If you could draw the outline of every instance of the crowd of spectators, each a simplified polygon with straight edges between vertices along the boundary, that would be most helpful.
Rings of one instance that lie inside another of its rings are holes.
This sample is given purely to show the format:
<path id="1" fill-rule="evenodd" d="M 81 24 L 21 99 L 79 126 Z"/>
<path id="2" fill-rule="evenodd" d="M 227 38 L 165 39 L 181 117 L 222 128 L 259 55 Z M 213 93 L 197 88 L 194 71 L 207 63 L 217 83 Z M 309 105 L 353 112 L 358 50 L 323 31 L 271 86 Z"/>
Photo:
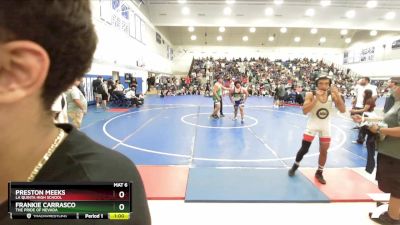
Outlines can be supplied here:
<path id="1" fill-rule="evenodd" d="M 198 94 L 211 95 L 210 90 L 214 77 L 218 75 L 223 76 L 224 80 L 224 86 L 230 87 L 234 81 L 240 80 L 243 86 L 247 88 L 250 95 L 263 96 L 274 96 L 278 94 L 284 95 L 285 101 L 292 102 L 302 103 L 300 95 L 304 96 L 304 92 L 314 88 L 314 80 L 317 73 L 322 70 L 326 70 L 330 72 L 337 83 L 346 94 L 350 95 L 354 80 L 349 71 L 345 71 L 335 68 L 333 64 L 329 65 L 323 62 L 306 58 L 289 60 L 284 61 L 280 60 L 271 60 L 267 58 L 258 58 L 216 59 L 211 58 L 194 59 L 194 61 L 189 76 L 178 79 L 171 77 L 160 78 L 159 87 L 162 96 L 169 95 L 177 95 Z M 284 91 L 282 93 L 282 86 Z"/>
<path id="2" fill-rule="evenodd" d="M 138 107 L 143 104 L 144 98 L 142 94 L 137 92 L 137 82 L 136 78 L 132 78 L 132 80 L 128 83 L 130 87 L 126 88 L 121 84 L 119 80 L 108 79 L 104 81 L 102 76 L 98 76 L 98 78 L 92 82 L 92 87 L 96 101 L 97 110 L 101 106 L 106 110 L 108 110 L 107 103 L 111 102 L 118 106 L 122 106 L 131 107 L 133 106 Z"/>
<path id="3" fill-rule="evenodd" d="M 290 60 L 273 60 L 266 58 L 251 58 L 215 59 L 211 57 L 194 59 L 188 76 L 179 78 L 173 77 L 158 77 L 155 82 L 161 96 L 176 95 L 203 95 L 208 96 L 213 95 L 211 91 L 215 76 L 222 76 L 224 79 L 224 87 L 231 87 L 234 81 L 239 80 L 248 91 L 250 95 L 278 97 L 286 103 L 291 103 L 302 104 L 304 98 L 305 92 L 315 90 L 315 79 L 319 72 L 323 70 L 328 72 L 343 95 L 347 98 L 354 97 L 354 88 L 359 79 L 348 69 L 341 69 L 332 64 L 327 63 L 322 60 L 315 60 L 307 58 L 297 58 Z M 373 82 L 378 87 L 378 91 L 381 96 L 385 93 L 385 89 L 384 82 Z"/>

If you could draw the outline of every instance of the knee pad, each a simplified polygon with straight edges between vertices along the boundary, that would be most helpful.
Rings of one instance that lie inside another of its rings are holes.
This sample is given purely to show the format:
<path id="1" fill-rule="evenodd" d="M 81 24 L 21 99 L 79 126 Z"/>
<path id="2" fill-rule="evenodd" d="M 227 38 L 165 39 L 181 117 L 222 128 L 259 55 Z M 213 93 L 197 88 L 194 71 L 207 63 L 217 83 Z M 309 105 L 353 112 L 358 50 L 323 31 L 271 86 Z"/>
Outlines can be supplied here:
<path id="1" fill-rule="evenodd" d="M 296 162 L 300 162 L 304 156 L 305 155 L 307 154 L 311 145 L 311 142 L 310 142 L 303 140 L 302 143 L 302 145 L 296 156 Z"/>
<path id="2" fill-rule="evenodd" d="M 320 143 L 325 143 L 330 144 L 331 140 L 331 138 L 329 137 L 320 137 L 319 141 L 320 139 Z"/>
<path id="3" fill-rule="evenodd" d="M 304 152 L 305 155 L 307 152 L 308 152 L 311 145 L 311 142 L 310 142 L 303 140 L 302 143 L 302 145 L 299 152 Z"/>

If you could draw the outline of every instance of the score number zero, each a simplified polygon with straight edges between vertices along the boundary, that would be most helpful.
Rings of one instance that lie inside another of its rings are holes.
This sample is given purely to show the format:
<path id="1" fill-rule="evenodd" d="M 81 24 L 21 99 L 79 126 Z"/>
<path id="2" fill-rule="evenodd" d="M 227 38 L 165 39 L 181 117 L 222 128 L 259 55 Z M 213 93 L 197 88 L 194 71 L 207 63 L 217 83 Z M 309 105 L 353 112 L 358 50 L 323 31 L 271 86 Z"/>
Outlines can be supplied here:
<path id="1" fill-rule="evenodd" d="M 124 191 L 120 191 L 118 194 L 118 197 L 122 199 L 124 199 L 125 195 L 125 192 Z M 120 211 L 124 211 L 125 207 L 125 205 L 121 203 L 118 207 Z"/>
<path id="2" fill-rule="evenodd" d="M 128 187 L 128 183 L 114 183 L 114 187 Z M 125 193 L 124 191 L 120 191 L 118 194 L 118 197 L 122 199 L 125 197 Z M 123 204 L 119 204 L 118 208 L 119 208 L 120 211 L 123 211 L 125 209 L 125 205 Z"/>

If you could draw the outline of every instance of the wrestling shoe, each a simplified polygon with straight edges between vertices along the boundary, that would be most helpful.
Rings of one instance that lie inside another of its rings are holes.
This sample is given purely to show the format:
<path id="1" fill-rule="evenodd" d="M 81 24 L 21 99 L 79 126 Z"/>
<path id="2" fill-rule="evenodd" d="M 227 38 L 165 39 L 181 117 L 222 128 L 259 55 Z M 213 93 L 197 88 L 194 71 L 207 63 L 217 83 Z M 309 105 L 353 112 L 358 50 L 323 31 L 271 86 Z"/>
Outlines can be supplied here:
<path id="1" fill-rule="evenodd" d="M 322 171 L 317 171 L 315 175 L 315 177 L 318 181 L 319 182 L 322 184 L 326 184 L 326 181 L 323 176 Z"/>

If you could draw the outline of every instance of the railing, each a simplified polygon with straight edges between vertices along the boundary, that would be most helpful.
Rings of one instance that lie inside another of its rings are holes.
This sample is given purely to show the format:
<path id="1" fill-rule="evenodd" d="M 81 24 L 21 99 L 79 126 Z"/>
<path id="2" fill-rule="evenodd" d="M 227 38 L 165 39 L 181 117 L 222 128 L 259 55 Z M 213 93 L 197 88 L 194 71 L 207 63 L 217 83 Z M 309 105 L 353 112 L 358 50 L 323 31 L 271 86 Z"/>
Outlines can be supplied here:
<path id="1" fill-rule="evenodd" d="M 350 69 L 350 74 L 349 72 L 350 77 L 354 79 L 354 78 L 358 78 L 362 77 L 362 75 L 355 72 L 349 68 L 343 65 L 331 62 L 332 61 L 326 60 L 325 59 L 322 61 L 328 65 L 332 65 L 333 64 L 335 68 L 336 68 L 343 71 L 347 71 L 347 69 Z"/>
<path id="2" fill-rule="evenodd" d="M 195 59 L 194 61 L 194 57 L 193 56 L 192 61 L 188 74 L 189 77 L 192 73 L 194 64 Z"/>

